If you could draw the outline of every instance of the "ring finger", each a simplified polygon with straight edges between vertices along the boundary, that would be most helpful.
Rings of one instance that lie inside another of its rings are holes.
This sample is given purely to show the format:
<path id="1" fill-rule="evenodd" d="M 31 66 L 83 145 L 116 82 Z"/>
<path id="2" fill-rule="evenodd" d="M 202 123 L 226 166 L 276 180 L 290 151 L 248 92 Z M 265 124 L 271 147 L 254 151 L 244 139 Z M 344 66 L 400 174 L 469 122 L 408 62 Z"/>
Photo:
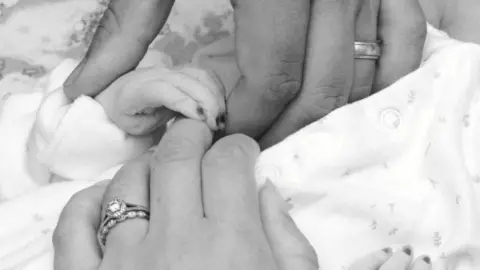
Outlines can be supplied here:
<path id="1" fill-rule="evenodd" d="M 359 0 L 338 1 L 324 0 L 311 1 L 311 15 L 308 36 L 307 57 L 305 67 L 304 78 L 301 93 L 293 100 L 267 133 L 262 137 L 260 144 L 264 149 L 282 140 L 286 137 L 307 125 L 325 116 L 336 108 L 345 105 L 348 101 L 353 83 L 354 64 L 352 47 L 354 42 L 356 17 L 360 10 L 363 1 Z"/>
<path id="2" fill-rule="evenodd" d="M 149 159 L 151 154 L 150 152 L 123 166 L 108 186 L 103 197 L 102 210 L 102 217 L 104 217 L 106 212 L 106 208 L 108 204 L 116 199 L 122 200 L 129 204 L 133 204 L 149 208 Z M 148 221 L 142 218 L 133 218 L 116 224 L 107 234 L 105 246 L 105 256 L 108 256 L 108 252 L 114 249 L 118 251 L 124 247 L 137 243 L 145 237 L 148 229 Z"/>
<path id="3" fill-rule="evenodd" d="M 354 102 L 367 97 L 371 94 L 374 78 L 376 65 L 376 61 L 372 59 L 360 59 L 356 57 L 354 64 L 354 78 L 352 90 L 349 98 L 349 102 Z M 379 8 L 379 0 L 365 0 L 365 1 L 357 17 L 356 26 L 355 41 L 360 42 L 375 42 L 377 39 L 377 20 Z"/>

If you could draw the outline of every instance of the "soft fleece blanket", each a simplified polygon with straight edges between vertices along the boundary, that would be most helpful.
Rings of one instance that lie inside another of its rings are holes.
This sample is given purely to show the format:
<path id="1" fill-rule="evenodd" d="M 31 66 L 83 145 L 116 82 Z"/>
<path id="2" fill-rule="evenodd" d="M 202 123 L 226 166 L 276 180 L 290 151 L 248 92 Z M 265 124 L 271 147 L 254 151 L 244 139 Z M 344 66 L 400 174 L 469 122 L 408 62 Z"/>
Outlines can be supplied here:
<path id="1" fill-rule="evenodd" d="M 480 269 L 480 202 L 478 198 L 480 183 L 480 143 L 478 138 L 480 118 L 480 46 L 456 41 L 430 27 L 422 67 L 378 94 L 335 111 L 325 118 L 308 126 L 261 154 L 257 162 L 257 179 L 260 186 L 266 178 L 271 179 L 294 206 L 292 213 L 294 219 L 315 248 L 323 269 L 346 269 L 353 260 L 373 250 L 387 246 L 414 245 L 416 253 L 431 255 L 435 269 Z M 52 72 L 20 91 L 4 96 L 0 113 L 1 156 L 0 171 L 1 217 L 0 230 L 0 269 L 52 269 L 51 235 L 61 209 L 72 194 L 100 179 L 111 177 L 122 163 L 149 148 L 153 142 L 152 138 L 127 136 L 109 120 L 99 102 L 84 96 L 71 104 L 66 101 L 60 86 L 78 61 L 70 59 L 63 62 Z M 164 52 L 145 59 L 142 65 L 176 65 L 166 60 L 173 59 Z M 0 90 L 10 92 L 17 89 L 3 85 Z"/>

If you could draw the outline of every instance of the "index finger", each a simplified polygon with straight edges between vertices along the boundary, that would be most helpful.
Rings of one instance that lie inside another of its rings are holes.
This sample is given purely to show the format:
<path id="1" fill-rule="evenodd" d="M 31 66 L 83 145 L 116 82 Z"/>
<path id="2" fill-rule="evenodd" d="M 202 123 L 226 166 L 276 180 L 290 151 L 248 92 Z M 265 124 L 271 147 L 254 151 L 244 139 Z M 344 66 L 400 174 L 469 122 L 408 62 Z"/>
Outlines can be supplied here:
<path id="1" fill-rule="evenodd" d="M 175 0 L 145 0 L 141 1 L 119 0 L 111 0 L 103 15 L 92 42 L 84 58 L 64 83 L 64 92 L 68 98 L 73 99 L 81 95 L 94 96 L 98 94 L 116 79 L 122 75 L 134 69 L 143 58 L 150 44 L 159 33 L 166 21 Z"/>
<path id="2" fill-rule="evenodd" d="M 230 134 L 241 133 L 254 137 L 261 135 L 271 124 L 286 106 L 300 91 L 309 15 L 310 0 L 266 0 L 262 1 L 254 0 L 231 0 L 234 7 L 236 56 L 242 77 L 233 90 L 227 101 L 228 115 L 226 132 Z"/>
<path id="3" fill-rule="evenodd" d="M 150 205 L 151 209 L 149 233 L 157 233 L 160 231 L 164 231 L 166 226 L 176 226 L 182 224 L 187 224 L 204 218 L 201 194 L 201 164 L 204 154 L 210 146 L 212 141 L 212 134 L 205 123 L 199 121 L 188 119 L 182 119 L 172 124 L 161 140 L 154 153 L 150 162 Z"/>
<path id="4" fill-rule="evenodd" d="M 239 226 L 245 226 L 254 224 L 260 224 L 259 207 L 257 196 L 257 188 L 254 173 L 255 161 L 260 151 L 257 143 L 252 139 L 244 135 L 236 134 L 223 138 L 213 145 L 211 149 L 206 153 L 202 163 L 203 202 L 204 206 L 204 211 L 206 218 L 211 220 L 225 222 Z"/>

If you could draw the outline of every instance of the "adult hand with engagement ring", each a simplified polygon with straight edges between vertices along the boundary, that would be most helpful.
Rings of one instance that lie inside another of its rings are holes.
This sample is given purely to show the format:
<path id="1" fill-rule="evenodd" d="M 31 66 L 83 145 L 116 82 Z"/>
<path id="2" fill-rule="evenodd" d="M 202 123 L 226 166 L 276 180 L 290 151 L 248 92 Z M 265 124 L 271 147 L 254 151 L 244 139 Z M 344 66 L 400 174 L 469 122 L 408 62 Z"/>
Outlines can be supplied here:
<path id="1" fill-rule="evenodd" d="M 55 268 L 60 270 L 157 269 L 207 269 L 211 270 L 236 269 L 286 269 L 313 270 L 318 269 L 316 256 L 311 246 L 289 217 L 287 204 L 276 192 L 271 182 L 262 187 L 259 195 L 254 177 L 254 164 L 260 149 L 254 140 L 242 135 L 234 135 L 223 138 L 211 146 L 213 135 L 205 123 L 183 118 L 172 125 L 161 140 L 154 153 L 150 152 L 127 164 L 116 174 L 113 180 L 94 186 L 75 195 L 65 208 L 54 234 Z"/>
<path id="2" fill-rule="evenodd" d="M 272 183 L 268 182 L 258 192 L 254 176 L 254 163 L 260 149 L 253 140 L 243 135 L 234 135 L 223 138 L 211 147 L 212 135 L 205 123 L 189 120 L 181 120 L 173 124 L 162 139 L 154 153 L 150 152 L 125 165 L 111 181 L 105 181 L 75 194 L 64 209 L 54 234 L 55 270 L 164 269 L 207 269 L 212 270 L 235 269 L 318 270 L 317 256 L 307 240 L 298 229 L 288 213 L 289 207 L 276 190 Z M 394 252 L 386 249 L 368 254 L 353 264 L 348 270 L 430 270 L 431 266 L 426 257 L 418 258 L 412 265 L 412 249 Z"/>

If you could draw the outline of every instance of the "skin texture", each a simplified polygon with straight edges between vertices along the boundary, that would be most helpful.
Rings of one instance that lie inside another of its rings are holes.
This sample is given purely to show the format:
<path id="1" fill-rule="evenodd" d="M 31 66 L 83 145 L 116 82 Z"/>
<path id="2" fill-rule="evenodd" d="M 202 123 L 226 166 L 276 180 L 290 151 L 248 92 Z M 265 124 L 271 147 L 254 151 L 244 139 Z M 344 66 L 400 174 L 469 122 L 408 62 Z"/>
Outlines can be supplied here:
<path id="1" fill-rule="evenodd" d="M 425 36 L 424 18 L 417 0 L 408 0 L 401 3 L 392 0 L 368 0 L 267 0 L 263 1 L 245 0 L 232 1 L 236 26 L 235 33 L 236 58 L 242 76 L 227 100 L 228 111 L 225 134 L 242 133 L 258 139 L 262 149 L 268 147 L 302 127 L 324 116 L 336 108 L 365 97 L 392 83 L 418 66 Z M 82 94 L 95 96 L 122 75 L 131 71 L 143 57 L 148 46 L 164 24 L 173 4 L 173 0 L 147 0 L 138 5 L 126 0 L 112 0 L 95 35 L 94 40 L 84 60 L 68 79 L 63 90 L 69 98 L 73 99 Z M 383 56 L 377 63 L 370 60 L 354 60 L 352 46 L 353 40 L 372 41 L 383 39 Z"/>
<path id="2" fill-rule="evenodd" d="M 271 182 L 267 182 L 258 193 L 254 177 L 254 164 L 260 148 L 254 140 L 243 135 L 233 135 L 225 137 L 212 145 L 212 134 L 205 123 L 189 119 L 183 119 L 174 123 L 162 139 L 155 151 L 151 151 L 125 165 L 112 180 L 103 181 L 74 195 L 62 212 L 53 237 L 55 270 L 162 269 L 236 269 L 317 270 L 318 266 L 316 254 L 306 238 L 298 229 L 288 213 L 289 207 Z M 116 225 L 107 236 L 105 254 L 101 253 L 96 242 L 96 231 L 105 212 L 102 208 L 115 198 L 121 198 L 128 202 L 149 207 L 151 211 L 151 220 L 137 219 L 129 220 Z M 360 259 L 351 266 L 349 270 L 430 270 L 431 266 L 421 257 L 412 264 L 411 248 L 407 247 L 394 253 L 389 249 L 373 252 Z"/>
<path id="3" fill-rule="evenodd" d="M 358 100 L 382 89 L 418 67 L 420 60 L 426 33 L 425 22 L 420 6 L 416 0 L 405 1 L 383 0 L 381 4 L 368 1 L 312 1 L 309 31 L 303 83 L 301 90 L 282 112 L 273 125 L 260 140 L 260 144 L 265 148 L 278 142 L 303 127 L 325 116 L 333 110 L 350 102 Z M 351 44 L 356 40 L 373 41 L 378 39 L 382 40 L 383 44 L 381 57 L 376 65 L 370 60 L 354 60 Z M 243 113 L 231 113 L 230 117 L 243 118 Z M 228 103 L 227 108 L 231 109 Z"/>
<path id="4" fill-rule="evenodd" d="M 83 270 L 106 269 L 288 269 L 311 270 L 318 269 L 316 255 L 306 239 L 298 230 L 288 214 L 286 204 L 276 192 L 272 184 L 265 185 L 258 195 L 254 178 L 253 165 L 259 152 L 258 143 L 243 135 L 229 136 L 212 145 L 212 133 L 203 122 L 188 119 L 178 121 L 169 129 L 154 152 L 150 152 L 124 166 L 112 180 L 98 184 L 75 195 L 65 208 L 54 234 L 55 260 L 55 269 Z M 140 219 L 130 220 L 115 227 L 108 236 L 105 253 L 102 258 L 95 241 L 95 232 L 99 225 L 101 206 L 119 196 L 130 202 L 147 206 L 151 209 L 151 217 L 149 222 Z M 275 245 L 281 241 L 288 241 L 289 245 Z M 82 228 L 76 228 L 77 221 Z"/>
<path id="5" fill-rule="evenodd" d="M 448 32 L 452 36 L 461 40 L 480 43 L 479 20 L 480 3 L 474 0 L 434 1 L 420 0 L 421 8 L 417 0 L 398 1 L 392 0 L 324 0 L 306 1 L 282 0 L 278 2 L 243 0 L 233 1 L 236 32 L 237 62 L 242 73 L 242 77 L 227 101 L 228 115 L 225 134 L 242 133 L 258 138 L 261 148 L 267 148 L 304 126 L 326 115 L 333 110 L 347 103 L 359 100 L 386 87 L 401 77 L 418 67 L 425 37 L 425 18 L 433 25 Z M 72 99 L 81 94 L 95 96 L 122 75 L 132 70 L 142 58 L 149 44 L 164 24 L 173 4 L 173 0 L 148 0 L 137 6 L 125 0 L 113 0 L 107 10 L 84 61 L 70 76 L 65 85 L 65 93 Z M 383 41 L 382 56 L 378 62 L 367 60 L 352 60 L 351 44 L 353 40 L 372 41 L 378 39 Z M 162 126 L 174 113 L 168 110 L 161 110 L 153 117 L 162 123 L 153 126 Z M 140 28 L 146 31 L 134 31 Z"/>

